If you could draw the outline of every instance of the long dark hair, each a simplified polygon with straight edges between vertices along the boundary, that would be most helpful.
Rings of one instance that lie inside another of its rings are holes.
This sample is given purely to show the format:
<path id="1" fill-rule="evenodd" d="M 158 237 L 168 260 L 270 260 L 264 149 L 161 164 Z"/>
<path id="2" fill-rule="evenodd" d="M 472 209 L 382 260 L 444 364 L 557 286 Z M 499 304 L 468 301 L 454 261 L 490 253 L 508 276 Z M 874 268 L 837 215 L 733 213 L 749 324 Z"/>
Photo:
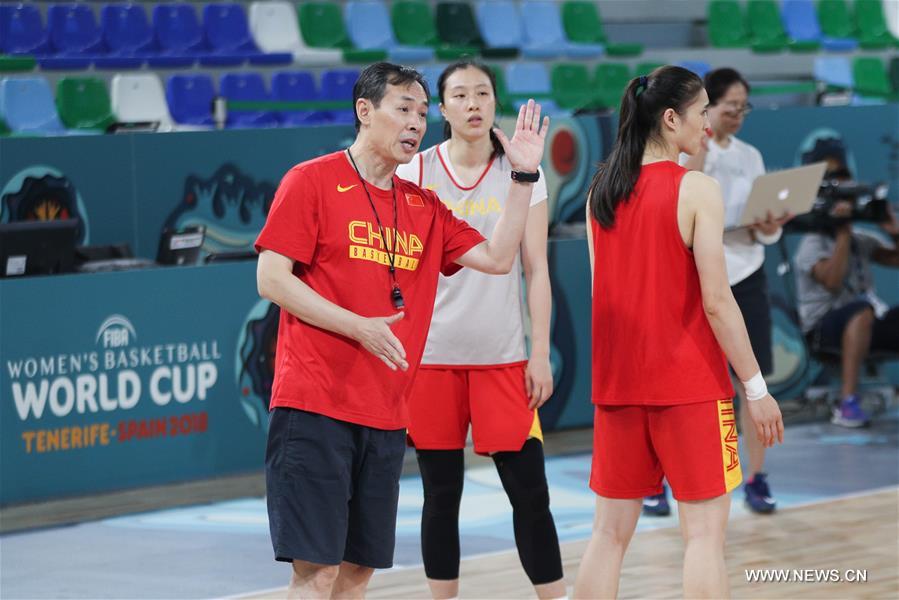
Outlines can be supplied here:
<path id="1" fill-rule="evenodd" d="M 495 100 L 496 109 L 495 114 L 500 111 L 500 105 L 497 93 L 496 77 L 492 69 L 482 63 L 472 60 L 461 60 L 447 66 L 440 75 L 437 81 L 440 104 L 444 104 L 444 98 L 446 81 L 455 71 L 465 69 L 470 67 L 475 68 L 483 72 L 488 78 L 491 84 Z M 491 128 L 489 134 L 493 149 L 494 156 L 500 156 L 504 154 L 503 148 L 499 140 Z M 452 135 L 451 125 L 448 121 L 444 121 L 444 139 L 450 139 Z"/>
<path id="2" fill-rule="evenodd" d="M 606 161 L 601 164 L 590 185 L 588 192 L 591 213 L 604 229 L 609 229 L 614 225 L 616 208 L 622 201 L 626 201 L 633 191 L 640 174 L 642 159 L 648 141 L 660 139 L 661 134 L 660 119 L 666 109 L 673 108 L 679 115 L 693 102 L 702 89 L 703 81 L 691 71 L 677 66 L 664 66 L 656 69 L 648 75 L 632 79 L 628 84 L 621 102 L 617 138 L 612 150 Z"/>

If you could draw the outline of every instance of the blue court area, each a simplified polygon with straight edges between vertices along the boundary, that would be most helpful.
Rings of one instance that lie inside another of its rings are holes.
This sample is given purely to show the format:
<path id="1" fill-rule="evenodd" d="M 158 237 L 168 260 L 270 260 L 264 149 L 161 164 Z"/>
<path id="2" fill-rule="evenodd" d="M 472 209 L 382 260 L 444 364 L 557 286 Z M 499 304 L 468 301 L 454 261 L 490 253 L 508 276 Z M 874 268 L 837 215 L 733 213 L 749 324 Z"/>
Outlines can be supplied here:
<path id="1" fill-rule="evenodd" d="M 286 585 L 290 573 L 286 564 L 273 562 L 264 499 L 250 498 L 227 502 L 126 516 L 78 525 L 0 536 L 1 598 L 210 598 L 240 595 Z M 822 422 L 788 427 L 785 444 L 769 454 L 770 483 L 782 509 L 899 485 L 899 411 L 894 410 L 878 416 L 870 430 L 846 430 Z M 492 464 L 468 469 L 461 515 L 462 557 L 514 550 L 511 510 Z M 585 539 L 590 533 L 595 497 L 587 486 L 590 464 L 589 453 L 547 458 L 547 472 L 556 522 L 561 542 Z M 420 565 L 419 522 L 422 493 L 420 478 L 412 476 L 403 478 L 397 527 L 396 568 Z M 640 517 L 640 530 L 676 526 L 676 516 L 661 518 Z M 772 518 L 746 514 L 740 489 L 734 494 L 733 518 Z"/>

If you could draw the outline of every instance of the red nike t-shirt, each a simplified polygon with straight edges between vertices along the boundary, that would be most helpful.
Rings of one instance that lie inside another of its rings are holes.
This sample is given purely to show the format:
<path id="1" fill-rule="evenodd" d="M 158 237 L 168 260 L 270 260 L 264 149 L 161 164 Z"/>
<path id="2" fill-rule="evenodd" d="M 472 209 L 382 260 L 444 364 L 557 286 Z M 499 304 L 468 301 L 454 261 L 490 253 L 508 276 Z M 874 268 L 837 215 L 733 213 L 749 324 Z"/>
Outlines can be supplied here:
<path id="1" fill-rule="evenodd" d="M 270 407 L 291 407 L 379 429 L 403 429 L 407 423 L 405 393 L 419 365 L 433 310 L 439 273 L 450 275 L 462 268 L 453 262 L 485 238 L 446 208 L 434 193 L 395 176 L 398 228 L 394 227 L 393 192 L 367 185 L 386 236 L 386 245 L 361 182 L 344 152 L 337 152 L 296 165 L 282 178 L 265 224 L 256 242 L 257 251 L 270 250 L 295 260 L 294 275 L 327 300 L 364 317 L 387 316 L 397 313 L 392 304 L 387 250 L 393 251 L 396 228 L 396 277 L 405 301 L 405 317 L 390 327 L 407 351 L 408 371 L 393 371 L 353 339 L 307 324 L 285 310 L 281 311 L 275 359 L 275 372 Z"/>

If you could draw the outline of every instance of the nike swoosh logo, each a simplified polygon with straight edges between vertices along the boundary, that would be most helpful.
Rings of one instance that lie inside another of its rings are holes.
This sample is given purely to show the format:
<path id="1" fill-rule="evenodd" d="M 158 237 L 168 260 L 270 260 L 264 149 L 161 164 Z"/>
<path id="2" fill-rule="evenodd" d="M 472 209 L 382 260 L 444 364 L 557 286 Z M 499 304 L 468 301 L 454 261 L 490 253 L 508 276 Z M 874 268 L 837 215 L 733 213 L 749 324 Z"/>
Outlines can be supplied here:
<path id="1" fill-rule="evenodd" d="M 337 187 L 337 191 L 341 193 L 346 192 L 352 189 L 358 185 L 356 184 L 350 185 L 345 187 L 338 184 Z"/>

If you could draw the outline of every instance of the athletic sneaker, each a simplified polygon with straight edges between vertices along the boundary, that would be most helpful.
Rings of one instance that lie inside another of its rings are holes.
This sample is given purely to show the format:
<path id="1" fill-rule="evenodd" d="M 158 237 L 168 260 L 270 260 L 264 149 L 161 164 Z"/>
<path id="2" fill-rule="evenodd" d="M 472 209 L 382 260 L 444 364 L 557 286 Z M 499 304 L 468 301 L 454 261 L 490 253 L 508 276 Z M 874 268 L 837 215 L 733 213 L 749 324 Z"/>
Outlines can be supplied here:
<path id="1" fill-rule="evenodd" d="M 770 489 L 766 480 L 767 476 L 765 473 L 756 473 L 751 479 L 746 482 L 744 486 L 746 503 L 752 512 L 763 514 L 768 514 L 773 512 L 776 507 L 776 501 L 771 495 Z"/>
<path id="2" fill-rule="evenodd" d="M 869 418 L 862 408 L 859 401 L 858 396 L 853 394 L 843 399 L 838 407 L 834 407 L 831 422 L 840 426 L 852 428 L 864 427 L 869 424 Z"/>
<path id="3" fill-rule="evenodd" d="M 670 506 L 667 497 L 667 487 L 663 485 L 662 493 L 652 496 L 644 498 L 642 508 L 643 513 L 650 516 L 668 516 L 670 513 Z"/>

